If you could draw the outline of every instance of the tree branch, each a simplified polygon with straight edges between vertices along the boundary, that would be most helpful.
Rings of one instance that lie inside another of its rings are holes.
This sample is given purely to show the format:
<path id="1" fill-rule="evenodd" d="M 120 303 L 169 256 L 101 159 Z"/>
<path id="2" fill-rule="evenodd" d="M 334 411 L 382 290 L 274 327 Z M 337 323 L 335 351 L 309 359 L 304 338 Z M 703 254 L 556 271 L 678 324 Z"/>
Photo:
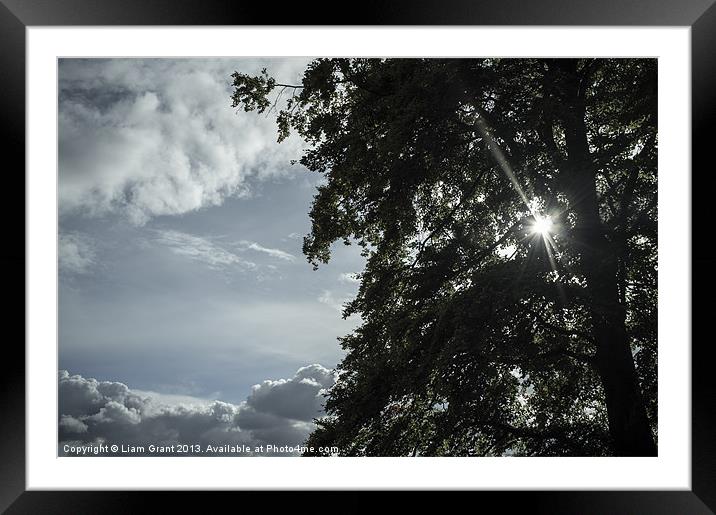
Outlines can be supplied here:
<path id="1" fill-rule="evenodd" d="M 572 330 L 562 327 L 556 325 L 547 321 L 543 316 L 528 307 L 527 310 L 536 320 L 541 326 L 559 334 L 570 337 L 575 336 L 591 342 L 593 342 L 593 338 L 587 333 L 576 330 Z"/>

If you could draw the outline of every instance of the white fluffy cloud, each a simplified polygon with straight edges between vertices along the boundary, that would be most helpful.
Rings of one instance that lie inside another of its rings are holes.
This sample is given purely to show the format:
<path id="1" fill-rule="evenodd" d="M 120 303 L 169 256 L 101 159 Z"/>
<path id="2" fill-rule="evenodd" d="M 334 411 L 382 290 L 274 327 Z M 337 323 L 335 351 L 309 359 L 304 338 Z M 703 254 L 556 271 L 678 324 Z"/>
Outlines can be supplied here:
<path id="1" fill-rule="evenodd" d="M 59 67 L 59 191 L 61 212 L 79 211 L 92 215 L 120 213 L 139 226 L 155 216 L 179 214 L 222 203 L 227 196 L 247 194 L 249 177 L 263 178 L 285 172 L 287 163 L 300 152 L 300 142 L 293 138 L 280 145 L 276 144 L 276 128 L 272 118 L 242 112 L 238 114 L 230 106 L 230 73 L 239 67 L 248 72 L 257 72 L 261 64 L 250 60 L 244 61 L 176 59 L 63 59 Z M 305 64 L 305 60 L 286 60 L 271 68 L 278 76 L 293 80 Z"/>
<path id="2" fill-rule="evenodd" d="M 209 445 L 242 445 L 252 449 L 262 445 L 290 446 L 295 447 L 303 443 L 314 427 L 313 419 L 323 415 L 323 393 L 335 383 L 335 374 L 318 364 L 300 368 L 291 379 L 268 380 L 254 387 L 246 401 L 236 404 L 201 399 L 165 401 L 162 395 L 148 392 L 137 393 L 122 383 L 96 380 L 59 371 L 59 454 L 72 454 L 63 452 L 65 445 L 78 446 L 93 444 L 148 446 L 152 444 L 168 446 L 174 444 L 200 445 L 204 449 Z M 238 455 L 262 454 L 241 451 Z"/>

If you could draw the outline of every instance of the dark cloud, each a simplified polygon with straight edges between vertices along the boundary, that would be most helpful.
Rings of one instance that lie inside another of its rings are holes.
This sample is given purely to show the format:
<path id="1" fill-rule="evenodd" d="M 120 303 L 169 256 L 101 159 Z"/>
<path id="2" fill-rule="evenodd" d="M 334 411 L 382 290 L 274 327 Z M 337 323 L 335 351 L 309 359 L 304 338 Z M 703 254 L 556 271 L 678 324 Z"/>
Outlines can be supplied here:
<path id="1" fill-rule="evenodd" d="M 283 379 L 275 381 L 267 380 L 261 384 L 254 386 L 246 402 L 250 406 L 258 411 L 296 420 L 310 421 L 319 416 L 322 410 L 323 398 L 316 393 L 332 386 L 334 379 L 332 373 L 320 365 L 311 365 L 299 369 L 294 377 L 288 380 Z"/>
<path id="2" fill-rule="evenodd" d="M 268 380 L 254 387 L 247 400 L 239 404 L 185 397 L 181 399 L 143 392 L 139 394 L 122 383 L 96 380 L 59 371 L 59 455 L 75 455 L 70 447 L 79 448 L 94 445 L 142 446 L 146 450 L 139 455 L 175 455 L 179 452 L 153 453 L 147 451 L 150 445 L 170 447 L 177 444 L 198 445 L 202 450 L 201 455 L 213 454 L 226 455 L 262 455 L 266 454 L 293 455 L 297 452 L 255 452 L 256 447 L 269 445 L 295 447 L 302 444 L 314 426 L 312 420 L 322 415 L 323 393 L 334 384 L 335 378 L 333 373 L 320 365 L 315 364 L 299 369 L 291 379 Z M 239 452 L 205 452 L 208 446 L 242 446 Z"/>

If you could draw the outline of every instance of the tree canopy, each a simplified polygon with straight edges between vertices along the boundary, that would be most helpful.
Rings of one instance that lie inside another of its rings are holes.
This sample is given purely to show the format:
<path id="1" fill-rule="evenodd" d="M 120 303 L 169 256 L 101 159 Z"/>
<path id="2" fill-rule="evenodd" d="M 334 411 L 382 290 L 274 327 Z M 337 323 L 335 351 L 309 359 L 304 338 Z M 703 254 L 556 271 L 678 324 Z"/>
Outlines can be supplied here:
<path id="1" fill-rule="evenodd" d="M 279 141 L 294 131 L 308 143 L 299 163 L 324 176 L 310 211 L 312 230 L 304 239 L 303 251 L 314 268 L 329 261 L 333 242 L 359 245 L 366 260 L 357 297 L 345 306 L 344 315 L 359 314 L 362 325 L 340 341 L 347 354 L 338 367 L 339 379 L 326 398 L 326 417 L 319 419 L 308 445 L 338 445 L 341 455 L 415 456 L 554 455 L 656 455 L 657 414 L 657 64 L 655 59 L 315 59 L 306 69 L 300 84 L 282 84 L 265 70 L 259 77 L 234 72 L 233 107 L 276 113 Z"/>

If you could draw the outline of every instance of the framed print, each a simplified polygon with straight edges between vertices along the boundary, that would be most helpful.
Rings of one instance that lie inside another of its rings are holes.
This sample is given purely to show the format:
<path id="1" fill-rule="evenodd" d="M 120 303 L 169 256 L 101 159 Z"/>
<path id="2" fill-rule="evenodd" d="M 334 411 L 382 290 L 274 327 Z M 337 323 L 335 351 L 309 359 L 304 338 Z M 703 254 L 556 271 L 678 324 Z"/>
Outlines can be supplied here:
<path id="1" fill-rule="evenodd" d="M 93 4 L 79 2 L 5 2 L 3 9 L 3 67 L 9 78 L 3 106 L 6 153 L 24 164 L 24 206 L 4 205 L 9 220 L 25 209 L 24 252 L 8 253 L 8 267 L 25 260 L 25 351 L 8 361 L 3 452 L 3 504 L 10 512 L 103 511 L 116 502 L 139 507 L 135 490 L 469 490 L 484 497 L 519 494 L 526 510 L 573 512 L 588 503 L 598 512 L 709 513 L 716 505 L 712 405 L 707 341 L 693 332 L 708 305 L 692 295 L 709 287 L 711 256 L 697 245 L 706 233 L 707 173 L 692 173 L 705 166 L 709 114 L 713 109 L 714 7 L 691 1 L 675 12 L 670 4 L 540 4 L 413 9 L 371 5 L 350 22 L 289 19 L 284 12 L 269 27 L 253 7 L 217 3 Z M 20 320 L 18 302 L 8 309 L 8 322 Z"/>

